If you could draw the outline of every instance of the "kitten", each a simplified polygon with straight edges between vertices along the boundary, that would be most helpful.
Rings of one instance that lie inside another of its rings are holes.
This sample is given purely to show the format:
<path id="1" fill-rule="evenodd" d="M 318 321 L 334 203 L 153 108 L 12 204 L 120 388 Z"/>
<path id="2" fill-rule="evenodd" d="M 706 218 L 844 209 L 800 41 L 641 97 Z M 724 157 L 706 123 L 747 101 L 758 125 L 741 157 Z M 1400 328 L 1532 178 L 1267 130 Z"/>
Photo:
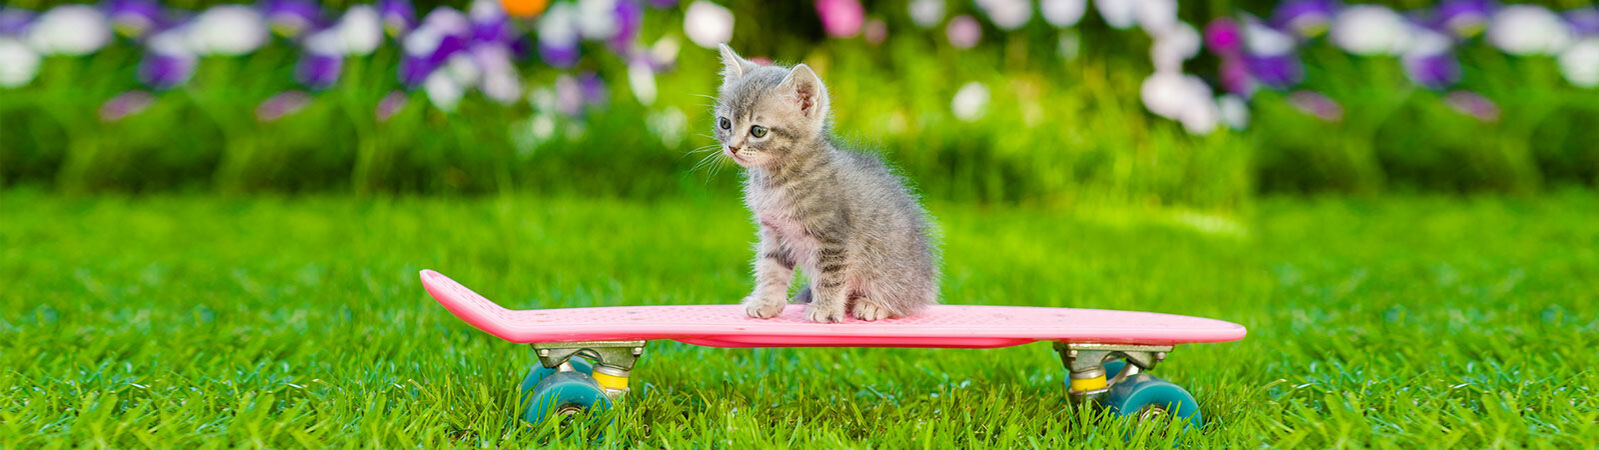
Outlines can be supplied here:
<path id="1" fill-rule="evenodd" d="M 937 301 L 939 272 L 927 214 L 897 176 L 878 157 L 837 148 L 830 133 L 828 92 L 814 71 L 803 63 L 792 68 L 757 65 L 738 56 L 726 44 L 720 47 L 725 66 L 716 109 L 715 137 L 723 144 L 723 155 L 746 169 L 744 200 L 759 224 L 759 243 L 755 262 L 756 288 L 743 302 L 750 317 L 769 318 L 780 314 L 788 303 L 787 292 L 796 267 L 802 268 L 813 281 L 793 299 L 808 304 L 806 318 L 816 322 L 840 322 L 847 312 L 859 319 L 870 320 L 907 316 Z"/>

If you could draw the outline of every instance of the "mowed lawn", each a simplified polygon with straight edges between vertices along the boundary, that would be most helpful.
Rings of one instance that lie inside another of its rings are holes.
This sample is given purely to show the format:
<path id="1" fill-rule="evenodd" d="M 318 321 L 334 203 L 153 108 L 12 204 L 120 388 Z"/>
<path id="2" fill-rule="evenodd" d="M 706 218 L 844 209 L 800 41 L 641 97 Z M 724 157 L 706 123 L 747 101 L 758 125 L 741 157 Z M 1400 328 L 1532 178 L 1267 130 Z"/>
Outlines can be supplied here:
<path id="1" fill-rule="evenodd" d="M 734 196 L 640 201 L 524 197 L 375 199 L 344 197 L 241 198 L 182 196 L 67 198 L 25 190 L 0 195 L 0 447 L 69 446 L 523 446 L 552 443 L 690 447 L 765 445 L 952 446 L 1166 446 L 1165 439 L 1210 446 L 1590 447 L 1599 433 L 1599 195 L 1579 192 L 1527 198 L 1269 199 L 1233 216 L 1109 208 L 1058 210 L 933 204 L 945 236 L 945 302 L 1125 309 L 1203 316 L 1242 323 L 1251 333 L 1241 342 L 1181 346 L 1154 373 L 1189 389 L 1199 399 L 1207 424 L 1186 432 L 1110 418 L 1065 404 L 1062 365 L 1046 343 L 996 350 L 878 349 L 721 349 L 652 342 L 634 375 L 635 395 L 593 427 L 583 422 L 528 427 L 513 421 L 517 383 L 535 359 L 527 347 L 500 341 L 455 319 L 420 288 L 417 270 L 434 268 L 510 307 L 734 303 L 747 292 L 754 229 Z"/>

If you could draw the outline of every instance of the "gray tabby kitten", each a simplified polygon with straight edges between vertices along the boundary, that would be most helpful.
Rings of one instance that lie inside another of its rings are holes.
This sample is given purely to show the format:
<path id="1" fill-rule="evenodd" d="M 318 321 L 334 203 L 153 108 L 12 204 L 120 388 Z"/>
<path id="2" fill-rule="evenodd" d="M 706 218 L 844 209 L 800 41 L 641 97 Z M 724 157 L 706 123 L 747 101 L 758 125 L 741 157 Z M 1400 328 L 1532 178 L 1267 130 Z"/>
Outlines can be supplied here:
<path id="1" fill-rule="evenodd" d="M 802 267 L 814 282 L 793 299 L 798 303 L 809 303 L 806 316 L 814 322 L 840 322 L 848 312 L 858 319 L 871 320 L 907 316 L 937 301 L 939 275 L 934 245 L 930 243 L 927 215 L 910 192 L 882 161 L 872 155 L 839 149 L 831 142 L 828 91 L 812 69 L 803 64 L 790 68 L 754 65 L 723 44 L 724 78 L 716 108 L 715 136 L 723 145 L 723 154 L 746 169 L 745 201 L 759 224 L 760 241 L 755 262 L 756 288 L 743 302 L 750 317 L 769 318 L 780 314 L 788 303 L 787 292 L 796 267 Z"/>

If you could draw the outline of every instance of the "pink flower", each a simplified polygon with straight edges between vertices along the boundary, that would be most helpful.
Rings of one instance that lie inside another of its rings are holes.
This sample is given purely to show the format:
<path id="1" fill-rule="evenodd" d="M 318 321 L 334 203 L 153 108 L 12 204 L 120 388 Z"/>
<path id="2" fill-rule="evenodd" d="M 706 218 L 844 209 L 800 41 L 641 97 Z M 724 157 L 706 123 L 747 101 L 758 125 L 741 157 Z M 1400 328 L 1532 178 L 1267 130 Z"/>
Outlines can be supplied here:
<path id="1" fill-rule="evenodd" d="M 833 37 L 845 38 L 852 37 L 859 33 L 864 20 L 864 9 L 857 0 L 817 0 L 815 5 L 826 32 Z"/>
<path id="2" fill-rule="evenodd" d="M 968 49 L 977 45 L 980 41 L 982 32 L 980 23 L 974 18 L 968 15 L 960 15 L 951 19 L 946 29 L 946 35 L 952 45 L 959 49 Z"/>
<path id="3" fill-rule="evenodd" d="M 870 43 L 874 45 L 880 45 L 885 41 L 888 31 L 886 23 L 882 20 L 873 18 L 867 22 L 864 29 L 864 38 Z"/>
<path id="4" fill-rule="evenodd" d="M 1290 104 L 1300 111 L 1317 117 L 1326 122 L 1340 122 L 1344 115 L 1344 109 L 1334 100 L 1314 91 L 1303 90 L 1292 93 L 1289 97 Z"/>

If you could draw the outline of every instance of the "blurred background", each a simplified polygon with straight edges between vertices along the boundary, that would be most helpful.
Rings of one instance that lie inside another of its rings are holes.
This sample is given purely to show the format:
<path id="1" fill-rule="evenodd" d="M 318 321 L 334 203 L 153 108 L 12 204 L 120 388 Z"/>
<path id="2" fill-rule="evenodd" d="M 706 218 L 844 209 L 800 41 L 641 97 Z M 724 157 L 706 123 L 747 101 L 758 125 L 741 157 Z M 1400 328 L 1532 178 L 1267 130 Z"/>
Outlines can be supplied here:
<path id="1" fill-rule="evenodd" d="M 739 2 L 653 0 L 501 1 L 263 1 L 255 3 L 125 0 L 86 3 L 10 0 L 0 12 L 0 184 L 65 192 L 151 192 L 562 193 L 643 198 L 724 190 L 737 184 L 736 171 L 705 148 L 720 65 L 714 45 L 725 41 L 750 59 L 816 66 L 833 95 L 836 128 L 844 140 L 883 151 L 930 198 L 966 202 L 1039 204 L 1128 203 L 1232 211 L 1262 193 L 1492 192 L 1535 193 L 1599 183 L 1599 8 L 1580 0 L 1517 4 L 1478 0 L 1345 3 L 1332 1 L 978 0 Z"/>

